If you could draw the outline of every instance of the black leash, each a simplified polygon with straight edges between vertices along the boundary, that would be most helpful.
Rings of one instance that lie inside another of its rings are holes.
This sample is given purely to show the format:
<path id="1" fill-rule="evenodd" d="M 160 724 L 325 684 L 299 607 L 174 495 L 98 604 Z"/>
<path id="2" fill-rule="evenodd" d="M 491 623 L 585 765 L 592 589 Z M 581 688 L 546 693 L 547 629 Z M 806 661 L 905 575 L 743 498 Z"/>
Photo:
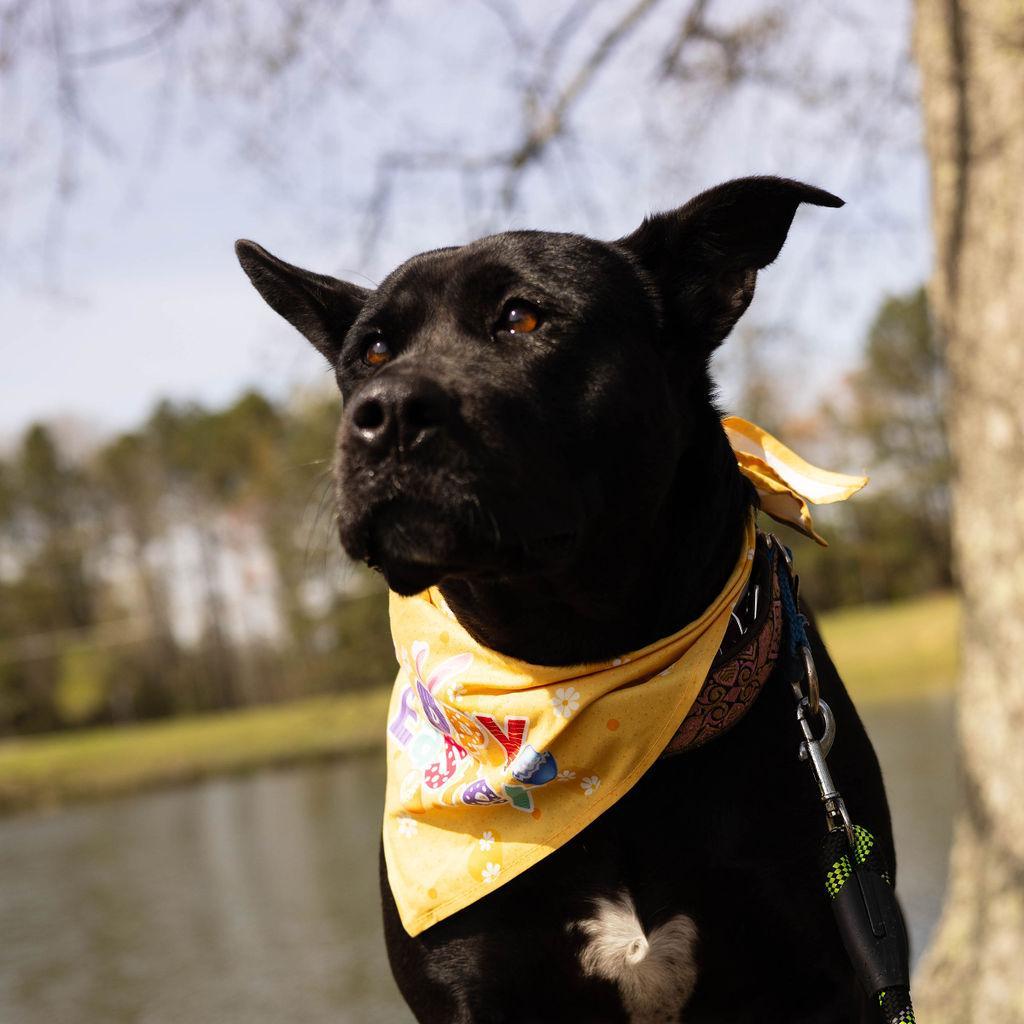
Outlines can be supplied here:
<path id="1" fill-rule="evenodd" d="M 902 915 L 884 857 L 870 831 L 852 822 L 825 760 L 836 734 L 836 723 L 828 704 L 820 699 L 816 670 L 806 631 L 806 620 L 798 611 L 799 578 L 794 574 L 791 553 L 776 537 L 769 535 L 766 541 L 778 551 L 779 578 L 797 719 L 804 739 L 799 748 L 799 759 L 808 763 L 820 793 L 825 812 L 827 829 L 819 854 L 824 883 L 845 949 L 866 992 L 877 1001 L 882 1024 L 916 1024 L 909 989 L 909 949 Z M 821 720 L 823 732 L 816 738 L 811 721 Z"/>

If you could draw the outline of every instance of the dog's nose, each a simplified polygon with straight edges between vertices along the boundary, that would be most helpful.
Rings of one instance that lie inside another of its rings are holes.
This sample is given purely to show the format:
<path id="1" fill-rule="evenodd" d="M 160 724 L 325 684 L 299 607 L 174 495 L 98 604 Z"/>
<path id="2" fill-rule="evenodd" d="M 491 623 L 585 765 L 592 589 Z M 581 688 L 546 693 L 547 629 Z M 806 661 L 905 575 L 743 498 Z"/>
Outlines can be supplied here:
<path id="1" fill-rule="evenodd" d="M 401 452 L 409 451 L 446 426 L 450 420 L 454 403 L 449 393 L 437 382 L 427 377 L 394 376 L 390 379 L 382 376 L 368 385 L 355 401 L 350 415 L 350 434 L 373 454 L 382 457 L 396 448 Z"/>

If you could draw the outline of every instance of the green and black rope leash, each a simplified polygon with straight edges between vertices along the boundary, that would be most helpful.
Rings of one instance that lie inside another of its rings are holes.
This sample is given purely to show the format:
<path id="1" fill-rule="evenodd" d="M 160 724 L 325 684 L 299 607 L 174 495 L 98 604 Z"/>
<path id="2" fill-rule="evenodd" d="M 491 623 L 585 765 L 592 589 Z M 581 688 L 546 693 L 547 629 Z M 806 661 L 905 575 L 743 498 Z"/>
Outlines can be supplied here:
<path id="1" fill-rule="evenodd" d="M 778 574 L 791 664 L 796 665 L 792 687 L 797 703 L 797 720 L 804 738 L 798 756 L 810 766 L 824 806 L 827 828 L 820 853 L 824 884 L 847 953 L 864 988 L 878 1003 L 882 1024 L 916 1024 L 909 989 L 909 949 L 905 927 L 888 867 L 871 832 L 852 822 L 825 761 L 837 730 L 830 707 L 819 697 L 818 680 L 805 627 L 806 621 L 797 608 L 799 579 L 794 575 L 790 551 L 774 536 L 767 537 L 769 546 L 776 546 L 781 563 Z M 815 737 L 811 720 L 823 722 L 822 736 Z"/>

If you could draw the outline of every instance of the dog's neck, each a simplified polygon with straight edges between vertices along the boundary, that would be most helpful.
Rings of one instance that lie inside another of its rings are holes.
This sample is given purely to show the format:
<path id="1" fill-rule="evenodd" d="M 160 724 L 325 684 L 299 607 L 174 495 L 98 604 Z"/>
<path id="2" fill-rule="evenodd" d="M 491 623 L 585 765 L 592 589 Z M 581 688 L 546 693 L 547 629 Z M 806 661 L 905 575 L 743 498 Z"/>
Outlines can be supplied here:
<path id="1" fill-rule="evenodd" d="M 638 515 L 636 524 L 614 549 L 593 552 L 575 562 L 571 572 L 512 580 L 450 579 L 440 589 L 453 613 L 477 641 L 505 655 L 536 664 L 565 665 L 605 660 L 646 646 L 698 617 L 720 592 L 736 562 L 748 513 L 757 496 L 749 482 L 741 475 L 727 439 L 716 417 L 689 446 L 664 502 L 651 524 Z"/>

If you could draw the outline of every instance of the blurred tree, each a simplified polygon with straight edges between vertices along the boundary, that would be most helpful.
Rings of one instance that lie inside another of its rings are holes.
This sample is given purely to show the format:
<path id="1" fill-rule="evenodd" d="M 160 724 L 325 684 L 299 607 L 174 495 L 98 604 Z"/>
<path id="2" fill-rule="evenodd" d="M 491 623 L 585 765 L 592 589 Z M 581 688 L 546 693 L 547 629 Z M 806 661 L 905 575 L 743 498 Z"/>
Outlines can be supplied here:
<path id="1" fill-rule="evenodd" d="M 343 561 L 337 551 L 337 539 L 331 530 L 324 530 L 325 513 L 329 522 L 334 522 L 330 513 L 332 484 L 329 457 L 333 448 L 339 408 L 335 398 L 313 400 L 294 410 L 277 455 L 277 472 L 265 474 L 259 482 L 266 540 L 273 556 L 279 580 L 278 605 L 289 639 L 307 660 L 320 613 L 305 597 L 309 585 L 318 585 L 329 592 L 332 588 L 323 575 L 328 566 L 337 574 Z M 307 661 L 304 669 L 313 671 Z"/>
<path id="2" fill-rule="evenodd" d="M 173 633 L 167 584 L 166 561 L 162 566 L 155 553 L 166 536 L 167 524 L 161 468 L 149 438 L 140 433 L 126 433 L 113 440 L 96 455 L 94 470 L 105 512 L 117 533 L 128 541 L 129 558 L 142 604 L 141 612 L 147 623 L 147 642 L 141 656 L 147 664 L 141 678 L 135 673 L 128 674 L 121 692 L 110 693 L 110 706 L 115 718 L 123 721 L 158 706 L 163 708 L 174 703 L 174 695 L 167 691 L 176 674 L 180 653 Z"/>
<path id="3" fill-rule="evenodd" d="M 830 438 L 830 459 L 841 465 L 866 466 L 872 480 L 869 488 L 854 501 L 821 512 L 818 517 L 830 545 L 827 552 L 802 540 L 795 542 L 808 595 L 819 610 L 843 604 L 901 599 L 952 584 L 950 541 L 949 479 L 951 470 L 945 427 L 948 381 L 941 336 L 934 328 L 923 288 L 906 295 L 885 299 L 870 328 L 861 365 L 850 377 L 841 399 L 824 402 L 812 425 L 811 435 Z M 794 436 L 788 426 L 784 436 Z"/>
<path id="4" fill-rule="evenodd" d="M 1019 334 L 1024 312 L 1024 190 L 1020 187 L 1024 161 L 1024 5 L 1002 0 L 917 0 L 916 50 L 920 66 L 932 185 L 932 218 L 937 252 L 929 293 L 949 356 L 951 444 L 953 455 L 954 547 L 963 597 L 962 664 L 958 695 L 958 730 L 961 782 L 947 899 L 940 925 L 920 970 L 917 997 L 922 1019 L 940 1024 L 1019 1024 L 1024 1018 L 1024 756 L 1024 684 L 1024 614 L 1024 347 Z"/>
<path id="5" fill-rule="evenodd" d="M 202 677 L 192 679 L 198 708 L 229 707 L 238 701 L 238 663 L 231 652 L 222 582 L 222 550 L 216 511 L 224 500 L 242 486 L 246 466 L 234 466 L 222 448 L 231 444 L 224 428 L 224 417 L 212 416 L 195 403 L 178 407 L 169 402 L 161 402 L 145 426 L 166 477 L 171 515 L 174 521 L 185 524 L 199 554 L 199 573 L 194 577 L 202 590 L 197 605 L 203 607 L 203 630 L 200 662 Z"/>
<path id="6" fill-rule="evenodd" d="M 57 713 L 62 724 L 73 725 L 85 724 L 94 720 L 109 700 L 111 680 L 112 662 L 109 652 L 90 644 L 78 644 L 70 646 L 61 654 L 54 698 Z"/>
<path id="7" fill-rule="evenodd" d="M 32 573 L 49 587 L 54 596 L 52 611 L 54 627 L 88 627 L 95 621 L 95 610 L 87 560 L 90 538 L 87 533 L 92 501 L 84 474 L 63 460 L 49 430 L 39 423 L 27 430 L 16 462 L 22 509 L 22 534 L 31 552 Z"/>
<path id="8" fill-rule="evenodd" d="M 853 437 L 863 437 L 869 448 L 873 472 L 882 476 L 878 482 L 898 493 L 903 490 L 911 497 L 907 513 L 917 521 L 923 541 L 935 547 L 943 565 L 948 565 L 948 541 L 950 460 L 946 432 L 948 379 L 942 335 L 933 328 L 924 288 L 907 295 L 889 298 L 883 304 L 870 328 L 862 369 L 851 379 L 852 409 L 842 426 Z"/>
<path id="9" fill-rule="evenodd" d="M 870 328 L 862 368 L 850 378 L 850 402 L 844 409 L 833 409 L 839 434 L 853 451 L 862 448 L 872 476 L 872 489 L 848 509 L 869 579 L 877 581 L 863 599 L 893 599 L 952 584 L 950 537 L 950 460 L 946 430 L 948 378 L 941 334 L 934 329 L 924 288 L 907 295 L 886 299 Z"/>
<path id="10" fill-rule="evenodd" d="M 61 719 L 55 696 L 60 648 L 44 641 L 45 634 L 78 635 L 94 627 L 100 603 L 99 567 L 94 555 L 105 533 L 96 506 L 96 493 L 86 473 L 63 457 L 49 428 L 37 423 L 27 430 L 13 458 L 0 476 L 0 525 L 6 542 L 0 546 L 7 562 L 0 587 L 0 639 L 5 641 L 0 652 L 0 702 L 22 730 L 53 728 Z"/>

